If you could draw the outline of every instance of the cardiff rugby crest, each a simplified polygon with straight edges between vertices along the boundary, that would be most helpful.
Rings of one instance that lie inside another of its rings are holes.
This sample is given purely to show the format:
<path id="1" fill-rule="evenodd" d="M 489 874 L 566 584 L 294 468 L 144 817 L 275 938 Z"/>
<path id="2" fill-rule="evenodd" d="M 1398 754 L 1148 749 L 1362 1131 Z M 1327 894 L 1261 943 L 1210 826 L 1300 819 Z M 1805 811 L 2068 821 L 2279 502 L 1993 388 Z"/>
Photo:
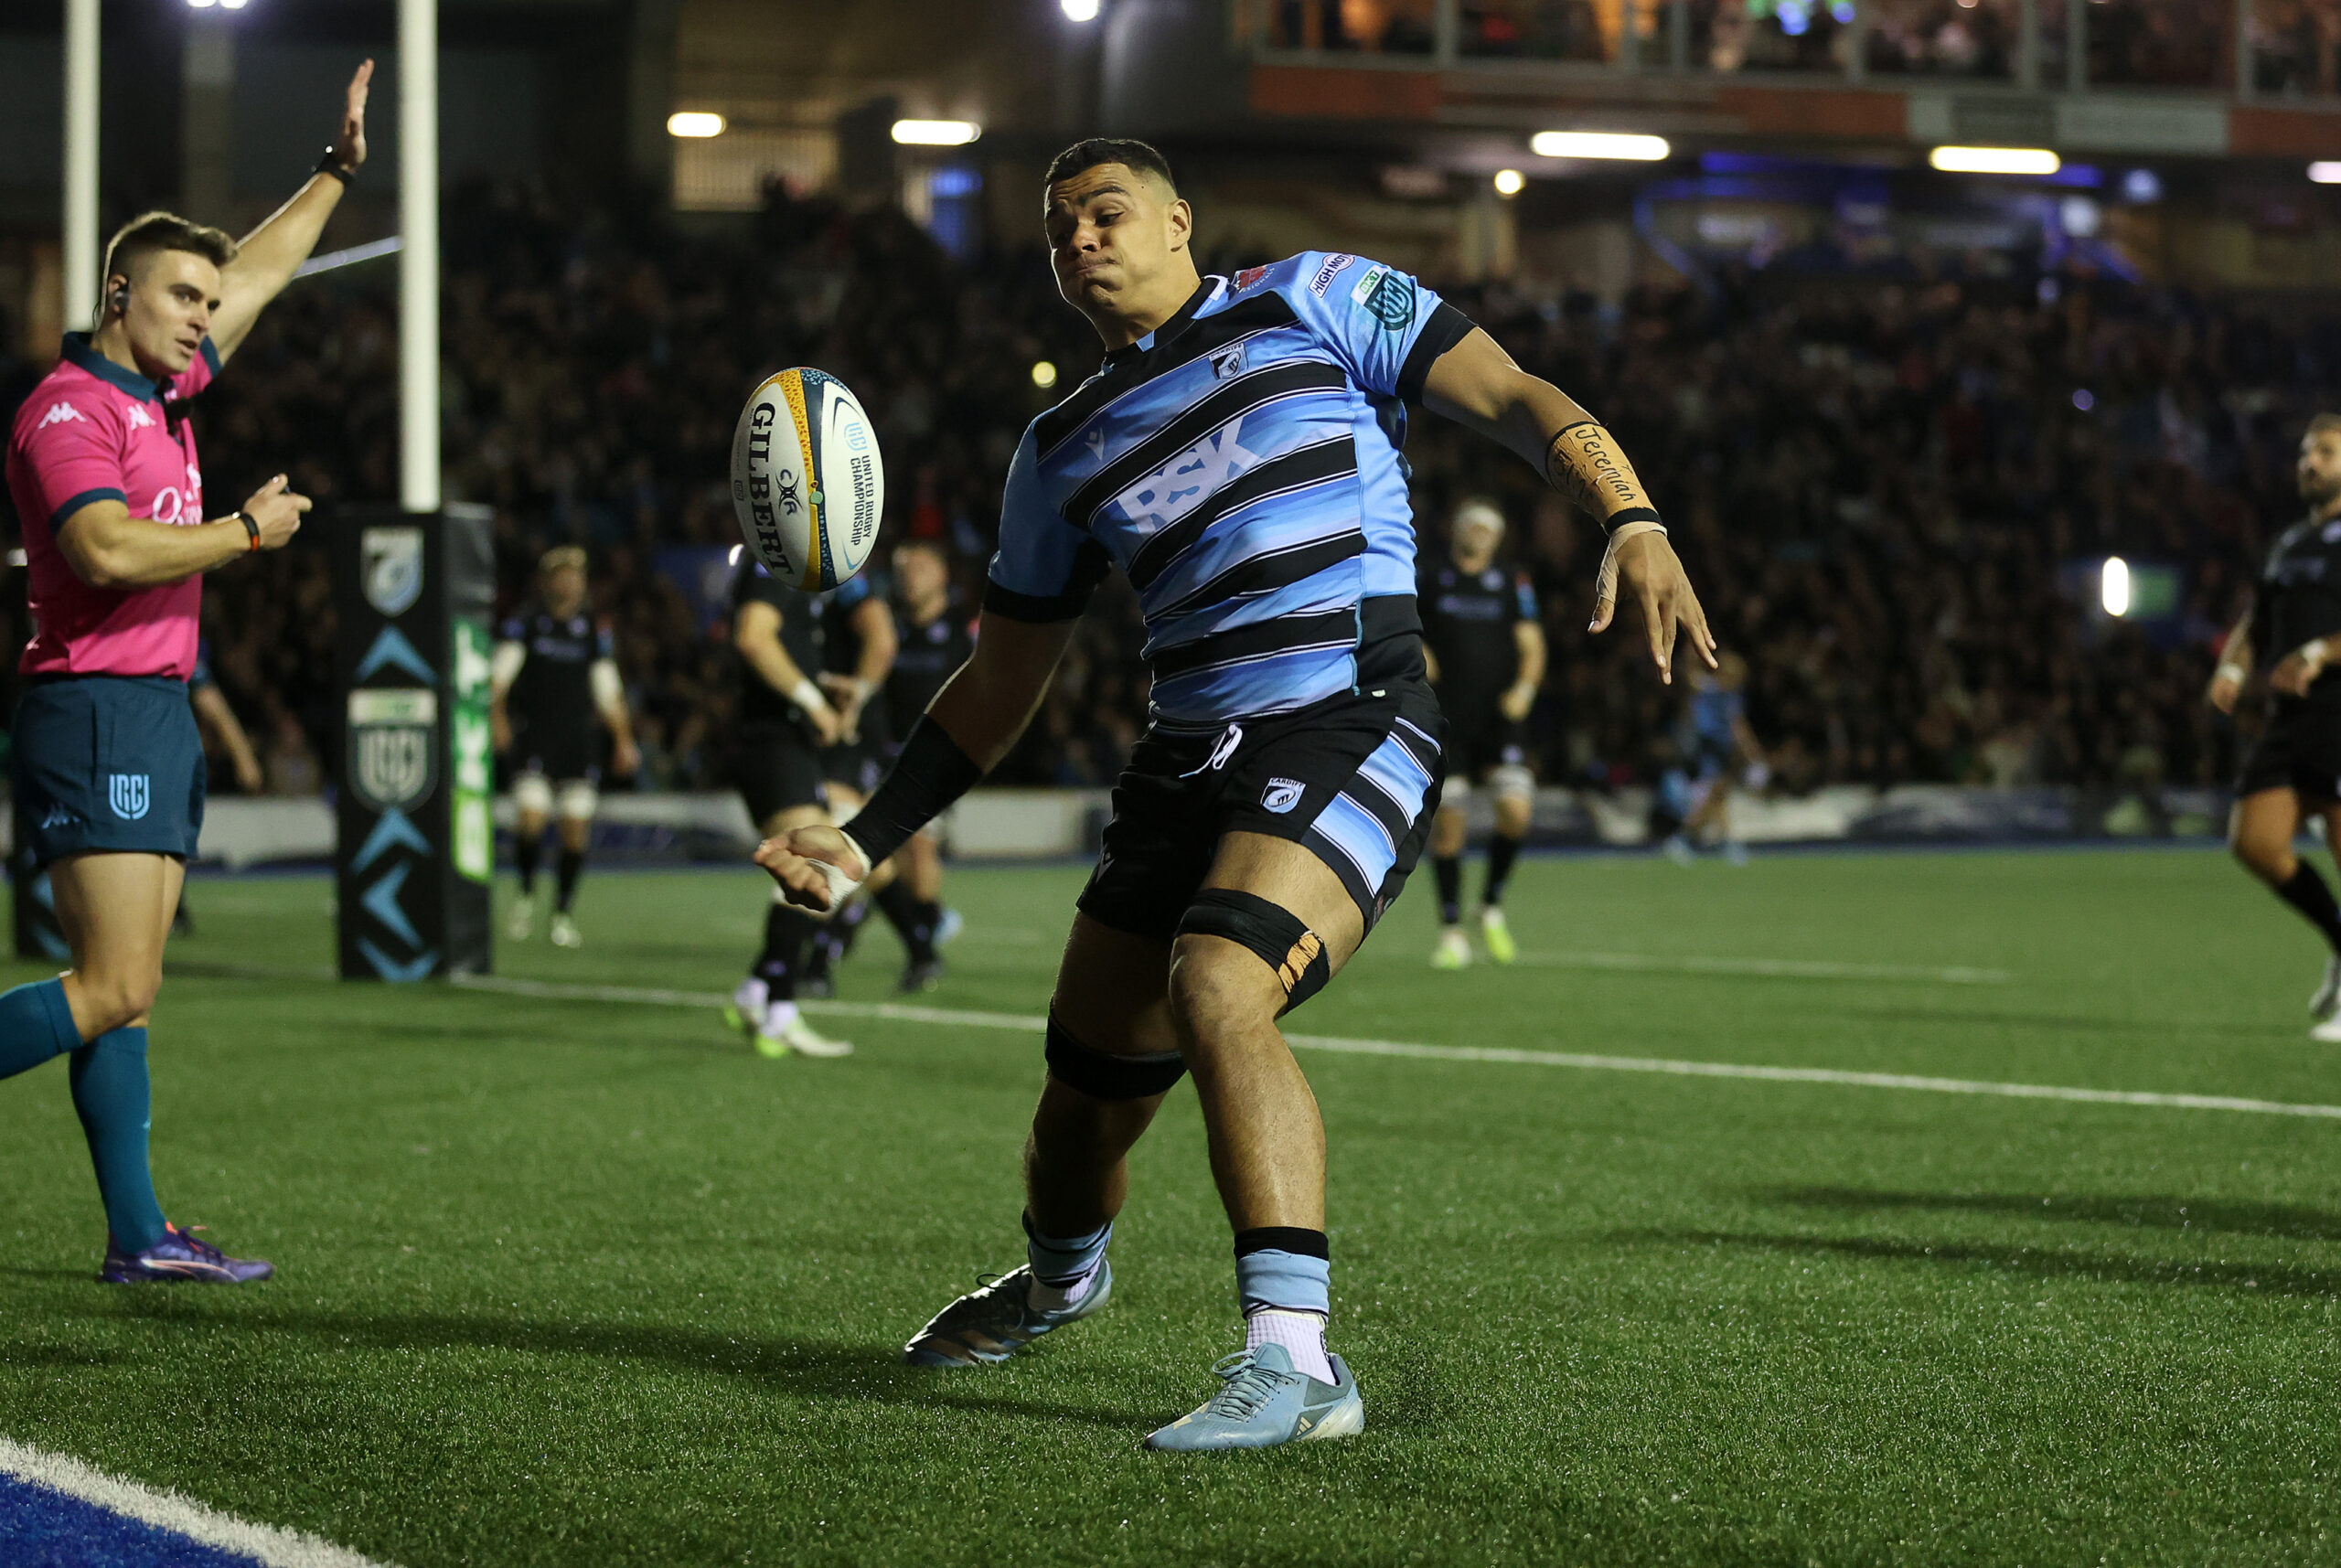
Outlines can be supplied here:
<path id="1" fill-rule="evenodd" d="M 384 617 L 396 617 L 416 603 L 423 584 L 423 530 L 418 526 L 383 526 L 363 529 L 360 543 L 362 589 L 367 602 Z"/>
<path id="2" fill-rule="evenodd" d="M 430 795 L 435 778 L 436 692 L 427 688 L 356 689 L 349 692 L 347 778 L 361 802 L 376 811 L 410 808 Z"/>

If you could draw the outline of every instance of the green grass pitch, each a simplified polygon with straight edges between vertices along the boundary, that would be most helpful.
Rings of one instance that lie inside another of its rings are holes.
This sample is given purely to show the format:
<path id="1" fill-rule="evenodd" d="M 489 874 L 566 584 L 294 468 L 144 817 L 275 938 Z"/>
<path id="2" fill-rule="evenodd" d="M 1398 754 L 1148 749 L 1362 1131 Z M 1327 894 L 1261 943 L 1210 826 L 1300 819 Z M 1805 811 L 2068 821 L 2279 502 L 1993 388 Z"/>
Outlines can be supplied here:
<path id="1" fill-rule="evenodd" d="M 0 1434 L 410 1567 L 647 1563 L 2299 1563 L 2341 1559 L 2334 1531 L 2341 1124 L 2300 1117 L 1309 1052 L 1331 1139 L 1336 1344 L 1358 1369 L 1369 1408 L 1363 1439 L 1257 1455 L 1165 1458 L 1137 1441 L 1208 1392 L 1207 1364 L 1238 1342 L 1226 1230 L 1210 1187 L 1192 1090 L 1181 1089 L 1136 1157 L 1112 1309 L 1001 1369 L 939 1374 L 901 1368 L 898 1346 L 944 1300 L 1020 1257 L 1016 1157 L 1039 1074 L 1039 1040 L 1014 1031 L 831 1018 L 860 1047 L 847 1061 L 758 1060 L 702 1009 L 332 983 L 327 886 L 300 880 L 200 882 L 155 1028 L 155 1165 L 169 1212 L 281 1267 L 264 1286 L 109 1289 L 92 1282 L 103 1231 L 60 1063 L 0 1088 Z M 2336 1103 L 2336 1055 L 2304 1034 L 2319 955 L 2312 934 L 2214 852 L 1786 856 L 1737 869 L 1611 858 L 1528 862 L 1510 902 L 1529 965 L 1434 975 L 1427 887 L 1402 901 L 1353 967 L 1294 1023 L 1320 1035 Z M 589 878 L 583 952 L 506 945 L 503 974 L 607 986 L 728 989 L 761 919 L 762 883 L 750 872 Z M 1038 1014 L 1079 875 L 1053 869 L 957 873 L 949 895 L 969 918 L 935 1007 Z M 1983 981 L 1585 967 L 1585 954 L 1985 969 Z M 883 999 L 898 952 L 876 921 L 843 995 Z"/>

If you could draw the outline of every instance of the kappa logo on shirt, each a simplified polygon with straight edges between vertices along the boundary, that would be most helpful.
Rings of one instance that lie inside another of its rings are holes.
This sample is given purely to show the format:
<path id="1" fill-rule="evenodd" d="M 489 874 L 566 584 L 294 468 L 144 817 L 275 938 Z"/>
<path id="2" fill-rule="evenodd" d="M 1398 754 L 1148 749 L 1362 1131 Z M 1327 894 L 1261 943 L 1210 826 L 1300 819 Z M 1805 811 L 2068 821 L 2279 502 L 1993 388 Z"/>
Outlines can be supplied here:
<path id="1" fill-rule="evenodd" d="M 44 429 L 51 425 L 78 421 L 87 421 L 87 417 L 69 402 L 59 401 L 52 406 L 42 417 L 36 428 Z"/>
<path id="2" fill-rule="evenodd" d="M 155 421 L 143 404 L 134 404 L 130 409 L 128 421 L 132 429 L 153 428 Z"/>

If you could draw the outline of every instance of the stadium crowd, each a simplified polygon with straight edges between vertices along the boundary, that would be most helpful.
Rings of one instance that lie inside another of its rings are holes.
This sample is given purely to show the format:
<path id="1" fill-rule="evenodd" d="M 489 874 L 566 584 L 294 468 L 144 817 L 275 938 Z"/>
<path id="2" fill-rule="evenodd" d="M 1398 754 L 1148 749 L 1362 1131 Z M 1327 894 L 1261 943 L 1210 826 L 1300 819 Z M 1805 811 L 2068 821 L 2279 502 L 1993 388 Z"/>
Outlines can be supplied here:
<path id="1" fill-rule="evenodd" d="M 1494 287 L 1450 294 L 1518 357 L 1605 416 L 1659 494 L 1721 634 L 1751 660 L 1750 714 L 1786 789 L 1839 782 L 2223 783 L 2235 737 L 2199 700 L 2212 642 L 2272 530 L 2295 514 L 2289 460 L 2303 418 L 2341 382 L 2341 332 L 2105 278 L 1876 283 L 1812 289 L 1750 274 L 1603 302 Z M 593 551 L 597 603 L 614 623 L 650 787 L 722 787 L 734 675 L 704 564 L 736 539 L 724 478 L 738 400 L 762 368 L 818 362 L 860 390 L 881 426 L 890 466 L 889 528 L 947 544 L 969 612 L 979 594 L 1005 466 L 1025 421 L 1085 375 L 1097 350 L 1030 251 L 958 265 L 905 217 L 775 197 L 752 238 L 689 236 L 643 210 L 581 221 L 548 200 L 476 190 L 451 202 L 445 323 L 446 453 L 453 494 L 495 507 L 505 596 L 518 598 L 542 548 L 576 540 Z M 394 325 L 380 282 L 358 278 L 290 292 L 204 402 L 202 437 L 213 492 L 237 495 L 285 463 L 322 509 L 395 494 Z M 1428 555 L 1446 509 L 1468 492 L 1496 492 L 1515 519 L 1509 549 L 1541 590 L 1554 668 L 1532 727 L 1545 778 L 1606 788 L 1655 778 L 1670 764 L 1680 701 L 1637 666 L 1632 635 L 1587 638 L 1592 532 L 1508 458 L 1423 415 L 1409 442 Z M 297 548 L 217 576 L 205 614 L 215 671 L 253 733 L 273 788 L 306 790 L 334 771 L 333 616 L 321 549 Z M 1144 720 L 1135 602 L 1111 586 L 1093 612 L 1034 731 L 998 776 L 1016 783 L 1110 782 Z M 2176 570 L 2176 613 L 2144 624 L 2104 623 L 2074 574 L 2111 553 Z M 1056 392 L 1034 385 L 1040 363 L 1062 368 Z"/>

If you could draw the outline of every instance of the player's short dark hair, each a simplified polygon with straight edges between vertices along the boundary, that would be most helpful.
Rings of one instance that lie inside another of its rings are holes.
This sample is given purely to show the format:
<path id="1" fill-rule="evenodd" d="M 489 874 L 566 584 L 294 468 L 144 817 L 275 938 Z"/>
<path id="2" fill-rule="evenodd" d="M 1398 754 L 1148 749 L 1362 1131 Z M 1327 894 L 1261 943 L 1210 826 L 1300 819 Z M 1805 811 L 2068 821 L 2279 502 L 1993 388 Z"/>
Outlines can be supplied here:
<path id="1" fill-rule="evenodd" d="M 1151 144 L 1135 138 L 1087 138 L 1064 150 L 1053 159 L 1044 176 L 1044 184 L 1052 185 L 1103 165 L 1117 164 L 1157 176 L 1175 196 L 1177 187 L 1166 156 Z"/>
<path id="2" fill-rule="evenodd" d="M 223 229 L 198 224 L 167 211 L 155 210 L 132 219 L 117 231 L 108 244 L 101 279 L 129 275 L 135 263 L 148 255 L 172 251 L 195 253 L 223 268 L 232 261 L 240 250 L 236 240 Z"/>

